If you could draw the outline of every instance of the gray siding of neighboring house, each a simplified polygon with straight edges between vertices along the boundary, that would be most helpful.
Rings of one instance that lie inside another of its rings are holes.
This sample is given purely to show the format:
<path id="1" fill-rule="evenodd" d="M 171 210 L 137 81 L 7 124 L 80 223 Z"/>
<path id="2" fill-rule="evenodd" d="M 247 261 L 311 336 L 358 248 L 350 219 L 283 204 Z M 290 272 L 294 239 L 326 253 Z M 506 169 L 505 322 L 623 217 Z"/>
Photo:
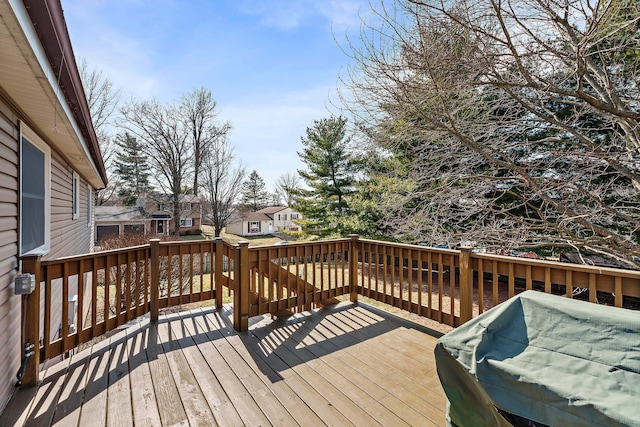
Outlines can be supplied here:
<path id="1" fill-rule="evenodd" d="M 14 295 L 13 282 L 18 264 L 18 141 L 19 136 L 18 125 L 18 118 L 7 104 L 0 97 L 0 344 L 0 407 L 1 411 L 14 390 L 12 380 L 20 364 L 21 324 L 21 297 Z"/>
<path id="2" fill-rule="evenodd" d="M 0 343 L 0 413 L 14 390 L 13 383 L 14 376 L 20 365 L 21 351 L 21 297 L 14 295 L 13 282 L 18 266 L 19 161 L 19 116 L 0 96 Z M 79 193 L 79 217 L 73 220 L 72 205 L 72 185 L 73 169 L 59 154 L 51 149 L 51 222 L 50 235 L 51 251 L 41 259 L 45 260 L 91 252 L 93 230 L 87 219 L 87 182 L 78 175 Z M 52 290 L 52 302 L 62 303 L 62 291 L 60 283 L 54 283 Z M 57 327 L 61 321 L 61 311 L 53 311 L 51 318 L 53 327 Z M 77 280 L 70 280 L 69 295 L 77 293 Z M 41 325 L 44 318 L 41 311 Z M 45 293 L 41 293 L 43 302 Z"/>

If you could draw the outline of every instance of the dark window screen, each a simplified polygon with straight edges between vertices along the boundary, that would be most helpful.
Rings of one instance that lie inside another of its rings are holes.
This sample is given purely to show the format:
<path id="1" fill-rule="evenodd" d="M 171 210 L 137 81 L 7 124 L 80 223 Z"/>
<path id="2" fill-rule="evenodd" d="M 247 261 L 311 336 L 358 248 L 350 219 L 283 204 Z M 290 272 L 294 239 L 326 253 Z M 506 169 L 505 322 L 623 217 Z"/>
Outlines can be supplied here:
<path id="1" fill-rule="evenodd" d="M 26 253 L 45 244 L 45 154 L 30 142 L 23 138 L 22 141 L 22 159 L 21 182 L 22 195 L 21 198 L 21 253 Z"/>

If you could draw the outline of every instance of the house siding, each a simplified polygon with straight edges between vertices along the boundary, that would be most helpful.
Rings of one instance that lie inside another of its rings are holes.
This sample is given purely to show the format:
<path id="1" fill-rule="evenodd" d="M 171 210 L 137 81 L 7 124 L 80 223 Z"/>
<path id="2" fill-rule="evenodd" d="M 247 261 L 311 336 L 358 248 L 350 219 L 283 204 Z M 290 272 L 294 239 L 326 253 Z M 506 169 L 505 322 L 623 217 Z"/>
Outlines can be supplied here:
<path id="1" fill-rule="evenodd" d="M 0 344 L 0 411 L 4 408 L 14 389 L 12 378 L 20 365 L 21 325 L 21 297 L 14 295 L 13 282 L 18 265 L 18 142 L 19 136 L 17 116 L 5 101 L 0 96 Z"/>
<path id="2" fill-rule="evenodd" d="M 13 384 L 15 374 L 21 362 L 21 297 L 14 294 L 13 281 L 18 269 L 19 189 L 19 115 L 0 95 L 0 344 L 0 413 L 15 389 Z M 87 181 L 78 175 L 79 193 L 79 218 L 74 220 L 72 214 L 72 183 L 73 169 L 59 154 L 51 149 L 51 205 L 50 252 L 42 257 L 43 260 L 90 252 L 91 248 L 93 228 L 87 223 Z M 61 284 L 53 284 L 52 300 L 61 303 L 62 297 Z M 59 325 L 61 321 L 61 311 L 52 313 L 52 325 Z M 77 280 L 70 280 L 69 295 L 77 293 Z M 44 320 L 41 308 L 41 326 Z M 42 293 L 42 303 L 44 303 L 44 293 Z"/>
<path id="3" fill-rule="evenodd" d="M 87 196 L 86 191 L 87 183 L 82 177 L 78 176 L 79 182 L 79 215 L 78 219 L 73 219 L 72 204 L 72 183 L 73 169 L 56 153 L 52 151 L 51 160 L 51 250 L 42 260 L 45 260 L 91 252 L 92 229 L 87 224 Z"/>

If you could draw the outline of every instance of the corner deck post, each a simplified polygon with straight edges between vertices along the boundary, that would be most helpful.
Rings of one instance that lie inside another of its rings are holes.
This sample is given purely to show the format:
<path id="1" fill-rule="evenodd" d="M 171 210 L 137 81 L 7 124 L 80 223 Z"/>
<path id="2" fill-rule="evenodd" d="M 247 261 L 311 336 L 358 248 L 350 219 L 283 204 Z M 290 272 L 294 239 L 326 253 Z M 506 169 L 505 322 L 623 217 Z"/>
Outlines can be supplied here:
<path id="1" fill-rule="evenodd" d="M 349 249 L 349 269 L 350 291 L 350 301 L 356 305 L 358 301 L 358 256 L 359 234 L 352 234 L 348 236 L 351 238 Z"/>
<path id="2" fill-rule="evenodd" d="M 243 241 L 238 243 L 238 247 L 236 251 L 235 279 L 234 294 L 234 329 L 240 332 L 248 331 L 249 307 L 249 290 L 250 281 L 248 241 Z"/>
<path id="3" fill-rule="evenodd" d="M 29 256 L 22 259 L 22 269 L 23 273 L 35 274 L 35 288 L 33 292 L 23 297 L 22 304 L 26 306 L 26 314 L 24 336 L 24 341 L 21 348 L 22 351 L 26 351 L 27 345 L 34 345 L 29 351 L 34 353 L 28 359 L 21 381 L 23 389 L 37 386 L 40 361 L 40 335 L 39 331 L 40 321 L 40 293 L 42 276 L 41 271 L 41 260 L 39 256 Z M 25 357 L 24 353 L 20 356 Z"/>
<path id="4" fill-rule="evenodd" d="M 460 248 L 459 268 L 460 276 L 460 320 L 461 324 L 471 320 L 472 316 L 473 300 L 473 272 L 471 262 L 471 255 L 472 247 L 464 246 Z"/>
<path id="5" fill-rule="evenodd" d="M 223 286 L 222 284 L 223 280 L 223 241 L 221 237 L 215 237 L 213 246 L 215 250 L 214 272 L 215 282 L 215 305 L 217 310 L 221 310 L 223 303 L 223 298 L 222 294 Z"/>
<path id="6" fill-rule="evenodd" d="M 160 276 L 159 267 L 159 247 L 160 239 L 150 239 L 150 258 L 151 272 L 150 295 L 150 319 L 152 323 L 157 323 L 159 315 L 159 274 Z"/>

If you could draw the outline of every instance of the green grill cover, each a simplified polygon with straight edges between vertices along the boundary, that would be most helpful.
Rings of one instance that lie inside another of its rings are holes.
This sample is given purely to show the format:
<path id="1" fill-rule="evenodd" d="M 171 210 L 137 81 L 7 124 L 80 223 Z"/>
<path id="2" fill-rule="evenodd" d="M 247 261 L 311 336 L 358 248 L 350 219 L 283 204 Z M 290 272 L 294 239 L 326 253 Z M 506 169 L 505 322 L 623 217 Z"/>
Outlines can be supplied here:
<path id="1" fill-rule="evenodd" d="M 536 423 L 551 426 L 640 426 L 640 312 L 579 301 L 534 291 L 527 291 L 482 314 L 439 339 L 435 351 L 437 371 L 448 400 L 447 423 L 456 426 L 511 426 L 498 409 Z"/>

